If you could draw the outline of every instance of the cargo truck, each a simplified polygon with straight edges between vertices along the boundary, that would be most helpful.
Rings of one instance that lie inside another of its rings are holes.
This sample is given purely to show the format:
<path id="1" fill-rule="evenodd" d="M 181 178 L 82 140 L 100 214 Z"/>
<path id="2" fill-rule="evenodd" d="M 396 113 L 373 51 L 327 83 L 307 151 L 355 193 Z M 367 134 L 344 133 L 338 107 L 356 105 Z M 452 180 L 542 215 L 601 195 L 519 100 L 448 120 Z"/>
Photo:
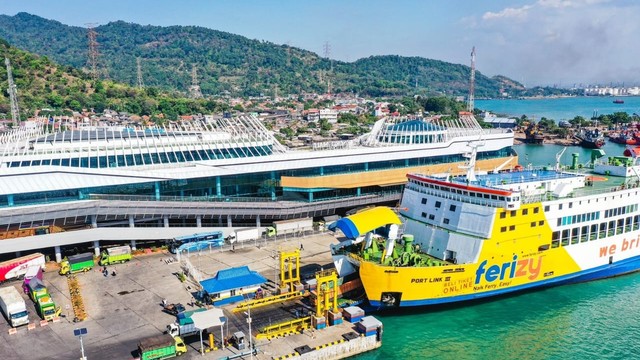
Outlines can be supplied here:
<path id="1" fill-rule="evenodd" d="M 187 352 L 187 348 L 183 340 L 179 337 L 173 337 L 167 334 L 156 336 L 142 340 L 138 343 L 138 348 L 140 360 L 147 360 L 166 359 L 181 355 Z"/>
<path id="2" fill-rule="evenodd" d="M 50 321 L 60 316 L 61 312 L 61 308 L 59 306 L 58 308 L 48 292 L 46 295 L 39 297 L 35 305 L 36 308 L 41 318 L 47 321 Z"/>
<path id="3" fill-rule="evenodd" d="M 102 252 L 99 264 L 102 266 L 109 265 L 117 263 L 123 263 L 127 261 L 131 260 L 132 256 L 131 252 L 131 248 L 128 244 L 124 246 L 121 246 L 108 248 Z"/>
<path id="4" fill-rule="evenodd" d="M 61 309 L 57 307 L 50 294 L 48 290 L 41 280 L 33 277 L 28 284 L 30 298 L 32 299 L 38 312 L 42 319 L 49 321 L 60 315 Z"/>
<path id="5" fill-rule="evenodd" d="M 281 235 L 289 233 L 298 233 L 313 230 L 313 218 L 302 218 L 300 219 L 295 219 L 278 221 L 274 221 L 270 230 L 268 227 L 268 231 L 272 231 L 276 233 L 273 235 Z"/>
<path id="6" fill-rule="evenodd" d="M 231 245 L 237 242 L 240 243 L 247 241 L 257 240 L 261 238 L 265 232 L 260 228 L 249 228 L 245 229 L 236 230 L 233 234 L 232 232 L 227 238 L 227 239 Z"/>
<path id="7" fill-rule="evenodd" d="M 70 256 L 66 259 L 61 262 L 61 267 L 59 273 L 61 275 L 91 270 L 95 264 L 94 265 L 93 253 L 83 253 L 79 254 Z"/>
<path id="8" fill-rule="evenodd" d="M 26 294 L 30 293 L 29 292 L 29 282 L 33 279 L 37 279 L 41 281 L 43 280 L 43 272 L 42 268 L 38 265 L 33 265 L 35 266 L 30 266 L 24 276 L 23 285 L 23 289 Z"/>
<path id="9" fill-rule="evenodd" d="M 0 288 L 0 308 L 6 317 L 9 324 L 13 327 L 15 327 L 28 324 L 28 314 L 24 300 L 16 288 L 12 286 Z"/>
<path id="10" fill-rule="evenodd" d="M 194 313 L 207 310 L 202 308 L 194 310 L 182 312 L 177 315 L 177 322 L 167 325 L 167 333 L 172 336 L 179 336 L 183 337 L 198 334 L 200 330 L 196 328 L 191 317 Z"/>
<path id="11" fill-rule="evenodd" d="M 0 282 L 24 276 L 28 268 L 32 266 L 40 266 L 44 271 L 45 267 L 45 258 L 43 254 L 39 253 L 36 253 L 24 256 L 11 260 L 0 262 Z"/>

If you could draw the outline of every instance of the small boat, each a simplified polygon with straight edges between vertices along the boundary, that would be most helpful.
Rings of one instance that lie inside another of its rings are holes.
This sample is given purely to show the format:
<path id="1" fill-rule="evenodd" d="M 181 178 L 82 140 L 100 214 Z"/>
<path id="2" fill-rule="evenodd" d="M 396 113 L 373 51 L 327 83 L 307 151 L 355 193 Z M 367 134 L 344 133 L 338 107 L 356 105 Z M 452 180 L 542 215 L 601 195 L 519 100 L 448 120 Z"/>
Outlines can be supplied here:
<path id="1" fill-rule="evenodd" d="M 612 103 L 619 104 L 624 104 L 624 100 L 620 99 L 616 99 L 612 101 L 614 102 Z"/>
<path id="2" fill-rule="evenodd" d="M 579 145 L 586 148 L 597 149 L 601 148 L 605 142 L 604 137 L 601 132 L 600 133 L 597 129 L 593 130 L 584 130 L 574 136 L 580 142 Z"/>

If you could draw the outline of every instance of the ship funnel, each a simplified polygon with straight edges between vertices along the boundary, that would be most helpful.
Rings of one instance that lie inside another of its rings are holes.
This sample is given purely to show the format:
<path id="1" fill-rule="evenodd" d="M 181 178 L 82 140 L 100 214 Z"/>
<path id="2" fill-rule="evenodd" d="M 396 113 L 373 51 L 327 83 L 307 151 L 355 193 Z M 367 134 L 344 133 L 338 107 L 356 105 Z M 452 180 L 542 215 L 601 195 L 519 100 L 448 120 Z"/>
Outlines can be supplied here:
<path id="1" fill-rule="evenodd" d="M 407 253 L 411 253 L 413 248 L 413 246 L 414 236 L 410 234 L 406 234 L 402 236 L 402 237 L 404 244 L 406 254 Z"/>
<path id="2" fill-rule="evenodd" d="M 578 169 L 578 162 L 579 154 L 577 153 L 573 153 L 572 156 L 572 163 L 571 168 L 574 170 Z"/>

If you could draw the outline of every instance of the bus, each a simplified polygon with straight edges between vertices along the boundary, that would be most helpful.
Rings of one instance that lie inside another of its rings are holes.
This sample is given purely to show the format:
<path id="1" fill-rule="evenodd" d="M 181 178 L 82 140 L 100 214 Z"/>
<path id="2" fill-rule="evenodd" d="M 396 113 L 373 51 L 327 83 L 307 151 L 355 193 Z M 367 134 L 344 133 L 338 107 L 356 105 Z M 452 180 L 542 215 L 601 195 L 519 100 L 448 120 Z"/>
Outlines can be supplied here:
<path id="1" fill-rule="evenodd" d="M 215 231 L 213 232 L 206 232 L 176 237 L 170 240 L 169 247 L 170 252 L 175 254 L 182 251 L 196 251 L 210 248 L 211 247 L 218 247 L 224 245 L 225 241 L 222 231 Z"/>

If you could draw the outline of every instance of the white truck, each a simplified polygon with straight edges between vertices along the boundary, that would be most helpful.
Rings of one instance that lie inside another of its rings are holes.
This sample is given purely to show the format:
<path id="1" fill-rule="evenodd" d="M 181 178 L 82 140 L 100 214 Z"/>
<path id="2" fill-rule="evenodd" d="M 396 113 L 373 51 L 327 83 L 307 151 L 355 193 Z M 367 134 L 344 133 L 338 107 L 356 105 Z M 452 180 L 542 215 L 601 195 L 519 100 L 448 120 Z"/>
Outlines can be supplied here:
<path id="1" fill-rule="evenodd" d="M 313 230 L 313 218 L 302 218 L 300 219 L 295 219 L 276 221 L 273 222 L 273 226 L 276 235 L 280 235 L 290 233 L 299 233 Z"/>
<path id="2" fill-rule="evenodd" d="M 167 325 L 167 333 L 174 337 L 178 336 L 183 337 L 198 334 L 200 331 L 200 329 L 196 328 L 191 316 L 195 313 L 207 310 L 203 308 L 198 309 L 189 311 L 182 312 L 177 315 L 177 322 Z"/>
<path id="3" fill-rule="evenodd" d="M 247 241 L 257 240 L 261 238 L 264 232 L 261 228 L 247 228 L 245 229 L 241 229 L 237 230 L 233 233 L 230 234 L 227 239 L 231 245 L 237 242 L 240 243 Z"/>
<path id="4" fill-rule="evenodd" d="M 23 298 L 15 287 L 11 286 L 0 288 L 0 308 L 5 315 L 8 321 L 12 327 L 16 327 L 28 324 L 29 320 L 25 302 Z"/>

